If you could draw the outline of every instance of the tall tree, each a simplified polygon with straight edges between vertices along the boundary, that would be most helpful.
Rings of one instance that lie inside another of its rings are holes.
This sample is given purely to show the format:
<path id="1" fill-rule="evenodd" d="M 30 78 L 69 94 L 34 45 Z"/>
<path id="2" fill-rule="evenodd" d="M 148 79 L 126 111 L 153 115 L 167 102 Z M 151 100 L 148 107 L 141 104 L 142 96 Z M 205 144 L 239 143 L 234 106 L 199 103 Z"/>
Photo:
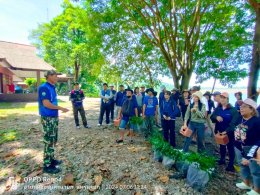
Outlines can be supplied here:
<path id="1" fill-rule="evenodd" d="M 104 62 L 104 58 L 100 51 L 99 44 L 96 39 L 94 35 L 96 30 L 91 24 L 87 11 L 79 6 L 75 6 L 68 1 L 64 1 L 63 8 L 63 13 L 54 18 L 50 23 L 46 23 L 39 26 L 39 28 L 32 32 L 32 38 L 35 38 L 34 41 L 41 50 L 41 53 L 46 61 L 54 65 L 59 71 L 63 71 L 68 72 L 68 68 L 72 68 L 74 73 L 75 81 L 79 81 L 79 75 L 81 70 L 86 69 L 90 76 L 95 74 L 98 75 L 100 71 L 101 66 Z"/>
<path id="2" fill-rule="evenodd" d="M 199 0 L 195 1 L 179 0 L 168 1 L 166 0 L 154 0 L 150 1 L 144 0 L 112 0 L 110 1 L 102 1 L 106 3 L 103 7 L 99 5 L 102 9 L 101 15 L 106 16 L 103 21 L 102 28 L 113 29 L 115 25 L 120 24 L 120 29 L 114 39 L 115 45 L 120 37 L 122 31 L 131 31 L 131 33 L 138 34 L 142 33 L 142 37 L 146 39 L 152 45 L 158 50 L 163 57 L 172 76 L 175 87 L 180 88 L 187 88 L 192 74 L 196 68 L 198 57 L 204 50 L 206 46 L 212 48 L 214 45 L 206 45 L 205 42 L 210 39 L 214 39 L 213 34 L 221 36 L 224 40 L 237 38 L 237 36 L 232 37 L 224 28 L 227 26 L 231 28 L 233 26 L 240 26 L 240 31 L 237 31 L 241 37 L 247 37 L 246 27 L 248 26 L 248 20 L 242 16 L 240 21 L 235 19 L 240 13 L 238 4 L 242 3 L 235 0 Z M 234 48 L 225 53 L 232 55 L 238 51 Z M 246 39 L 240 44 L 234 44 L 235 47 L 239 47 L 245 43 Z M 87 1 L 94 5 L 97 1 Z M 224 60 L 229 64 L 227 56 Z M 232 71 L 238 67 L 236 65 Z"/>
<path id="3" fill-rule="evenodd" d="M 249 71 L 248 93 L 248 97 L 250 97 L 254 99 L 256 101 L 259 95 L 257 92 L 257 82 L 259 77 L 260 65 L 260 1 L 258 0 L 248 0 L 249 3 L 252 7 L 255 13 L 255 25 L 253 42 L 252 57 L 252 59 Z"/>

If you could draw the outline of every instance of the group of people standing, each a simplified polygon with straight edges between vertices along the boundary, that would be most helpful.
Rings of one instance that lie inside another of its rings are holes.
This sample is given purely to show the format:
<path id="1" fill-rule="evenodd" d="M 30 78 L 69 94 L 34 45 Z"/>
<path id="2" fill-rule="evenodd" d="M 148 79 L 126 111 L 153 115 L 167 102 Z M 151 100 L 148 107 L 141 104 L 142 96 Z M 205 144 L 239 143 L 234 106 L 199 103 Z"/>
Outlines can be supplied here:
<path id="1" fill-rule="evenodd" d="M 116 140 L 117 144 L 123 142 L 126 128 L 130 130 L 130 143 L 133 143 L 133 131 L 137 129 L 136 123 L 131 123 L 131 118 L 140 116 L 144 119 L 145 127 L 144 137 L 147 138 L 153 133 L 153 125 L 161 123 L 163 136 L 173 147 L 176 147 L 175 132 L 175 119 L 182 115 L 184 128 L 188 127 L 192 130 L 192 135 L 184 140 L 183 152 L 188 152 L 191 141 L 193 135 L 197 134 L 198 152 L 203 153 L 205 150 L 204 140 L 205 126 L 206 122 L 215 134 L 220 133 L 228 136 L 229 142 L 225 145 L 220 145 L 220 158 L 217 164 L 222 165 L 226 164 L 226 150 L 228 150 L 229 160 L 226 170 L 231 172 L 235 171 L 234 166 L 235 156 L 240 167 L 241 176 L 243 181 L 235 185 L 239 188 L 250 190 L 247 194 L 260 194 L 260 163 L 256 159 L 257 153 L 260 153 L 260 119 L 257 112 L 260 108 L 255 101 L 248 98 L 242 101 L 242 93 L 236 93 L 237 101 L 234 108 L 229 102 L 229 94 L 226 92 L 214 92 L 213 94 L 207 92 L 203 95 L 196 85 L 189 90 L 185 90 L 180 94 L 176 89 L 170 92 L 163 86 L 158 99 L 157 92 L 152 88 L 145 89 L 143 85 L 140 91 L 138 87 L 133 90 L 129 88 L 125 89 L 123 85 L 119 85 L 119 91 L 115 91 L 111 85 L 109 90 L 108 85 L 104 83 L 100 95 L 101 101 L 99 121 L 98 126 L 102 125 L 104 115 L 106 112 L 106 124 L 112 124 L 109 122 L 115 118 L 121 120 L 119 127 L 120 131 L 120 138 Z M 53 70 L 46 73 L 47 82 L 39 87 L 38 92 L 39 111 L 44 133 L 44 161 L 43 171 L 47 173 L 57 173 L 61 170 L 56 166 L 63 162 L 54 158 L 54 149 L 57 142 L 58 134 L 58 110 L 64 112 L 68 112 L 69 110 L 58 105 L 57 96 L 55 89 L 55 84 L 57 81 L 57 73 Z M 84 98 L 84 93 L 79 88 L 79 84 L 75 83 L 74 89 L 70 94 L 70 99 L 72 103 L 76 127 L 79 128 L 78 112 L 81 114 L 84 128 L 89 128 L 86 118 L 82 102 Z M 212 94 L 214 102 L 210 99 Z"/>
<path id="2" fill-rule="evenodd" d="M 240 92 L 234 93 L 237 100 L 234 108 L 229 101 L 229 94 L 226 92 L 215 92 L 211 94 L 207 92 L 204 94 L 201 93 L 199 87 L 195 86 L 188 90 L 184 90 L 181 97 L 176 100 L 181 109 L 182 115 L 184 122 L 183 128 L 189 128 L 192 132 L 191 136 L 186 138 L 184 142 L 183 151 L 188 152 L 192 138 L 196 133 L 198 149 L 199 154 L 205 151 L 204 139 L 205 129 L 205 125 L 207 122 L 209 128 L 213 130 L 213 135 L 220 134 L 228 137 L 228 143 L 224 145 L 220 145 L 220 159 L 217 161 L 219 165 L 226 165 L 226 153 L 228 150 L 229 161 L 225 171 L 233 172 L 235 171 L 234 164 L 236 158 L 237 162 L 240 167 L 240 171 L 243 182 L 235 184 L 238 188 L 242 189 L 251 190 L 246 194 L 260 194 L 260 162 L 256 160 L 257 153 L 260 153 L 260 118 L 257 112 L 260 108 L 255 101 L 249 98 L 242 100 L 242 93 Z M 211 99 L 211 95 L 214 97 L 214 103 Z"/>

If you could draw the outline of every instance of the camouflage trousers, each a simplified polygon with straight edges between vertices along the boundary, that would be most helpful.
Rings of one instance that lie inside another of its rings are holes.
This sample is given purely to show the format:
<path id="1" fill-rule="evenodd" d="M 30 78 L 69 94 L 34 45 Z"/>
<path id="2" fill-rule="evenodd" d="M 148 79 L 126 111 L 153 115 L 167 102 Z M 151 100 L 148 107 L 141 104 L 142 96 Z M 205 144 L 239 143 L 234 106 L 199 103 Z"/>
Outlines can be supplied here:
<path id="1" fill-rule="evenodd" d="M 44 135 L 43 139 L 44 145 L 44 154 L 43 165 L 45 166 L 49 166 L 54 158 L 54 145 L 56 144 L 58 135 L 58 117 L 43 117 L 42 115 L 41 119 L 41 123 L 43 127 L 43 131 Z"/>

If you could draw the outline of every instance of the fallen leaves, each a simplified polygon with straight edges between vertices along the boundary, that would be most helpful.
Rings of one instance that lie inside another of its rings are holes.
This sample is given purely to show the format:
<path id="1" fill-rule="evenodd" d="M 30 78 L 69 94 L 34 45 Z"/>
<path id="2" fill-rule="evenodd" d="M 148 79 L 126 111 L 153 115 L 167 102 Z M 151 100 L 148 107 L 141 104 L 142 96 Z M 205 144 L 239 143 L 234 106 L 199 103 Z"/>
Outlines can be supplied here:
<path id="1" fill-rule="evenodd" d="M 158 180 L 164 183 L 168 183 L 169 181 L 169 177 L 167 176 L 160 176 L 159 175 Z"/>
<path id="2" fill-rule="evenodd" d="M 102 182 L 103 178 L 101 175 L 98 175 L 94 177 L 94 185 L 95 187 L 89 189 L 90 192 L 94 192 L 98 190 Z"/>
<path id="3" fill-rule="evenodd" d="M 75 184 L 74 178 L 73 174 L 69 173 L 65 175 L 63 179 L 62 184 L 65 186 L 74 186 Z"/>
<path id="4" fill-rule="evenodd" d="M 21 153 L 20 152 L 19 150 L 13 150 L 9 152 L 8 151 L 5 155 L 4 153 L 4 158 L 8 158 L 12 157 L 17 156 Z"/>

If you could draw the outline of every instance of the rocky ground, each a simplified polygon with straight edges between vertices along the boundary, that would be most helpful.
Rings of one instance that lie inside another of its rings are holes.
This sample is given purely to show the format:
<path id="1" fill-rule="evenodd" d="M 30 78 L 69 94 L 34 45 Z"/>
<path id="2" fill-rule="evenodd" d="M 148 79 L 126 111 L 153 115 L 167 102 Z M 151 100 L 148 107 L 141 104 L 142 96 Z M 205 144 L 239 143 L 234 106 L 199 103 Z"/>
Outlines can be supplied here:
<path id="1" fill-rule="evenodd" d="M 99 100 L 87 98 L 84 103 L 87 114 L 88 121 L 92 128 L 90 129 L 75 129 L 72 112 L 64 113 L 60 113 L 59 136 L 59 144 L 56 151 L 57 158 L 63 160 L 62 169 L 61 173 L 54 175 L 43 174 L 41 169 L 42 163 L 42 152 L 43 148 L 41 127 L 38 114 L 35 110 L 27 112 L 10 112 L 9 108 L 5 114 L 0 115 L 0 130 L 9 129 L 17 129 L 20 133 L 20 137 L 18 140 L 2 144 L 0 150 L 0 194 L 91 194 L 136 194 L 134 195 L 146 194 L 242 194 L 246 193 L 235 188 L 235 183 L 240 180 L 238 174 L 234 174 L 226 173 L 224 167 L 217 167 L 216 172 L 204 190 L 200 192 L 194 190 L 186 184 L 184 179 L 177 180 L 168 178 L 169 174 L 176 172 L 174 169 L 168 170 L 160 163 L 153 161 L 152 153 L 150 144 L 143 139 L 139 134 L 135 135 L 135 144 L 130 144 L 127 138 L 123 144 L 115 144 L 115 141 L 118 137 L 118 131 L 112 126 L 107 126 L 97 127 L 97 122 L 99 111 Z M 211 144 L 207 144 L 208 153 L 215 154 L 214 148 Z M 183 138 L 178 134 L 178 147 L 181 147 Z M 177 121 L 176 129 L 179 130 L 181 121 Z M 70 104 L 66 105 L 71 109 Z M 65 184 L 70 186 L 65 188 Z"/>

